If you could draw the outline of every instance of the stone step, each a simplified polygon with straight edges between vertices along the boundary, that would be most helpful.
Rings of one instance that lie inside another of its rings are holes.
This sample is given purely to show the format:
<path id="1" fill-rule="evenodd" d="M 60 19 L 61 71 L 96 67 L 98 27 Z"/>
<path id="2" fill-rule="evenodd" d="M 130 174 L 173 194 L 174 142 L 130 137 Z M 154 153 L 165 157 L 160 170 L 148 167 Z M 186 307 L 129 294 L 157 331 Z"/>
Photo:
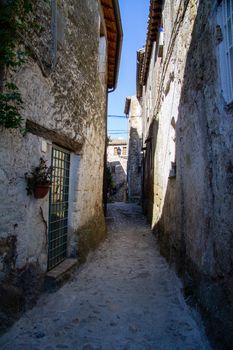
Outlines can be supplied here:
<path id="1" fill-rule="evenodd" d="M 70 258 L 65 260 L 51 270 L 47 272 L 47 273 L 45 277 L 45 283 L 44 285 L 46 290 L 51 290 L 56 289 L 60 287 L 64 284 L 64 282 L 68 280 L 71 276 L 74 271 L 78 266 L 78 259 L 74 259 Z"/>

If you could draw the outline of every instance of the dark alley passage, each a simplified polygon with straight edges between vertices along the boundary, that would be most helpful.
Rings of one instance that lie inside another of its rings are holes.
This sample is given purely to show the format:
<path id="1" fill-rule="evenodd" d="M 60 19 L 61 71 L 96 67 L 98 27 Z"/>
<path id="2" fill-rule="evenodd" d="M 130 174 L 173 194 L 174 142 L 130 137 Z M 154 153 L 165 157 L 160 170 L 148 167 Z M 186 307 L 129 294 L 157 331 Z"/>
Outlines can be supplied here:
<path id="1" fill-rule="evenodd" d="M 115 217 L 110 225 L 108 238 L 77 273 L 72 280 L 56 292 L 51 294 L 43 294 L 34 308 L 26 313 L 0 340 L 0 346 L 2 350 L 52 350 L 59 349 L 82 350 L 204 350 L 210 349 L 207 341 L 198 315 L 187 306 L 181 292 L 181 283 L 160 254 L 154 238 L 141 213 L 141 209 L 138 205 L 120 203 L 109 205 L 109 216 Z"/>

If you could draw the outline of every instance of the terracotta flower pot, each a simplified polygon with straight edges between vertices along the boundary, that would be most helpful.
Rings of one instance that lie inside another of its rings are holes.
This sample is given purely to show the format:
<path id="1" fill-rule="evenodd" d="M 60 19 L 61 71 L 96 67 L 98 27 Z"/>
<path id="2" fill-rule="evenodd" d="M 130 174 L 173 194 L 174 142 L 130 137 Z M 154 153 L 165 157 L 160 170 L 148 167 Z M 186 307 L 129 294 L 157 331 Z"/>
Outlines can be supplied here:
<path id="1" fill-rule="evenodd" d="M 48 193 L 50 188 L 50 184 L 37 184 L 33 191 L 34 195 L 34 197 L 38 199 L 40 198 L 44 198 Z"/>

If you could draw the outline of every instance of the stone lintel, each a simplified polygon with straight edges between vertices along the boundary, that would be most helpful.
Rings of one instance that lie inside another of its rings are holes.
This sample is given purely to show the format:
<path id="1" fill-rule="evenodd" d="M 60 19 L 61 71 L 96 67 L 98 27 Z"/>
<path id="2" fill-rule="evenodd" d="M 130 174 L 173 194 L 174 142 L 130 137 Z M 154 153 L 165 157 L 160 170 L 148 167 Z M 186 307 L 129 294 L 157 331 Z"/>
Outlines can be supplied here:
<path id="1" fill-rule="evenodd" d="M 83 145 L 81 143 L 70 138 L 59 131 L 52 130 L 38 124 L 33 121 L 27 119 L 26 124 L 26 130 L 31 133 L 35 135 L 39 136 L 51 141 L 59 146 L 63 147 L 67 149 L 76 153 L 79 153 L 81 150 Z"/>

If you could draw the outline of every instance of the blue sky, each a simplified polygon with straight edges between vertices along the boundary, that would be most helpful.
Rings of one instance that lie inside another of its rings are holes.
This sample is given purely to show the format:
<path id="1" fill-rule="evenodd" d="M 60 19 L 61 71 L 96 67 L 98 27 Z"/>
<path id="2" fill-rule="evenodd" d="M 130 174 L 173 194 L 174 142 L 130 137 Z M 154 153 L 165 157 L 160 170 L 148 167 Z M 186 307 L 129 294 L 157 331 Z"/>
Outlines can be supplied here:
<path id="1" fill-rule="evenodd" d="M 117 87 L 116 90 L 108 95 L 108 115 L 124 115 L 125 98 L 136 94 L 136 51 L 143 47 L 145 44 L 147 29 L 147 23 L 149 11 L 149 0 L 119 0 L 123 32 L 123 44 L 121 58 L 120 68 Z M 127 120 L 123 118 L 108 118 L 108 134 L 111 134 L 110 130 L 114 130 L 114 134 L 111 135 L 111 139 L 121 137 L 127 138 Z M 124 130 L 124 133 L 117 134 L 118 130 Z"/>

